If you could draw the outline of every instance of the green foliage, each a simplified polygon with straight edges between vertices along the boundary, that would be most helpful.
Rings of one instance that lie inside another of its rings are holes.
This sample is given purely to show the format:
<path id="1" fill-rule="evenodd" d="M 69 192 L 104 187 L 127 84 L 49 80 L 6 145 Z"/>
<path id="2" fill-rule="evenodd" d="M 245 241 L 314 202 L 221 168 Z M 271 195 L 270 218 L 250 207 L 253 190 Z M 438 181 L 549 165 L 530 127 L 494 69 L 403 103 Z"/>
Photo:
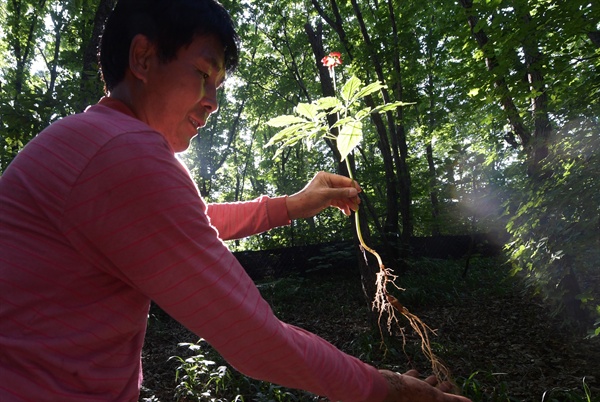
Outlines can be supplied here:
<path id="1" fill-rule="evenodd" d="M 462 275 L 464 268 L 465 260 L 446 260 L 422 258 L 422 259 L 408 261 L 409 269 L 407 273 L 403 274 L 401 284 L 406 289 L 395 296 L 406 306 L 425 306 L 449 304 L 457 299 L 479 299 L 486 295 L 502 298 L 512 287 L 514 282 L 498 274 L 498 268 L 505 262 L 500 258 L 473 258 L 470 263 L 472 270 L 464 279 Z M 480 283 L 489 284 L 484 288 L 478 287 Z"/>
<path id="2" fill-rule="evenodd" d="M 502 373 L 495 373 L 476 371 L 466 378 L 460 379 L 462 395 L 466 396 L 477 402 L 517 402 L 520 400 L 510 396 L 510 389 L 507 388 L 507 384 L 501 380 Z M 542 394 L 541 402 L 593 402 L 592 393 L 585 377 L 583 378 L 581 388 L 576 388 L 570 389 L 557 387 L 553 389 L 546 391 Z M 480 380 L 483 376 L 485 379 L 485 385 Z M 495 384 L 491 388 L 489 384 Z"/>
<path id="3" fill-rule="evenodd" d="M 545 392 L 542 397 L 542 402 L 593 402 L 592 393 L 589 386 L 586 381 L 586 378 L 583 378 L 582 382 L 582 386 L 581 390 L 577 389 L 567 389 L 555 388 L 551 390 Z"/>
<path id="4" fill-rule="evenodd" d="M 178 384 L 175 390 L 177 400 L 193 398 L 197 400 L 207 399 L 213 396 L 219 396 L 225 389 L 229 374 L 226 366 L 219 366 L 213 369 L 215 362 L 211 360 L 206 359 L 204 355 L 199 353 L 185 359 L 181 357 L 177 356 L 170 358 L 177 360 L 180 364 L 176 371 L 176 375 L 175 379 Z M 191 352 L 196 352 L 200 349 L 200 345 L 188 343 L 180 343 L 179 346 L 187 347 Z"/>
<path id="5" fill-rule="evenodd" d="M 509 391 L 505 383 L 500 380 L 501 374 L 490 373 L 488 372 L 474 371 L 468 378 L 460 379 L 461 385 L 461 393 L 474 401 L 497 402 L 518 402 L 517 399 L 510 397 Z M 477 378 L 485 375 L 485 382 L 488 384 L 496 384 L 493 387 L 485 386 Z"/>
<path id="6" fill-rule="evenodd" d="M 174 356 L 170 358 L 180 363 L 176 370 L 175 380 L 177 384 L 174 397 L 178 401 L 242 402 L 246 401 L 261 402 L 288 402 L 318 400 L 312 395 L 302 391 L 294 390 L 245 377 L 234 370 L 208 345 L 202 339 L 195 343 L 180 343 L 179 346 L 186 348 L 188 357 Z"/>
<path id="7" fill-rule="evenodd" d="M 600 259 L 600 161 L 597 156 L 600 136 L 600 127 L 596 120 L 583 120 L 573 123 L 557 134 L 549 157 L 544 160 L 543 168 L 545 173 L 552 176 L 550 180 L 522 182 L 526 190 L 516 192 L 509 206 L 510 219 L 507 228 L 514 237 L 508 248 L 516 271 L 523 274 L 534 288 L 556 307 L 557 312 L 563 312 L 565 299 L 568 290 L 561 283 L 572 271 L 578 283 L 580 293 L 575 296 L 581 303 L 586 315 L 598 319 L 600 284 L 597 277 L 598 263 Z"/>
<path id="8" fill-rule="evenodd" d="M 4 170 L 20 149 L 32 138 L 50 123 L 69 114 L 81 111 L 89 99 L 98 100 L 102 94 L 99 76 L 96 70 L 91 83 L 83 79 L 84 51 L 91 38 L 90 20 L 93 20 L 97 5 L 87 1 L 20 1 L 3 2 L 0 11 L 7 17 L 0 20 L 0 170 Z"/>

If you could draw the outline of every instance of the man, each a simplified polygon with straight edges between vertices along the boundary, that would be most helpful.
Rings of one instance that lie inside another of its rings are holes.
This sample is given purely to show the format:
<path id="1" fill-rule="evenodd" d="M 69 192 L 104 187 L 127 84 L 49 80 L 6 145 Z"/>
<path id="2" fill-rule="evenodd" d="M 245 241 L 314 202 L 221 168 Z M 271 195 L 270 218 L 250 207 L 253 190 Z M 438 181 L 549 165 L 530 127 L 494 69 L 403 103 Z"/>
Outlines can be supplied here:
<path id="1" fill-rule="evenodd" d="M 217 105 L 216 92 L 238 61 L 237 37 L 228 13 L 215 0 L 121 0 L 107 21 L 99 57 L 108 95 L 84 113 L 58 120 L 32 140 L 8 168 L 0 182 L 0 400 L 5 401 L 137 401 L 142 380 L 140 359 L 150 299 L 213 346 L 236 368 L 246 375 L 345 401 L 466 401 L 416 378 L 378 370 L 343 353 L 319 337 L 278 320 L 222 240 L 243 237 L 313 215 L 332 205 L 348 214 L 357 208 L 359 187 L 347 178 L 320 172 L 302 191 L 289 197 L 262 198 L 247 203 L 204 205 L 187 171 L 174 156 L 185 149 Z"/>

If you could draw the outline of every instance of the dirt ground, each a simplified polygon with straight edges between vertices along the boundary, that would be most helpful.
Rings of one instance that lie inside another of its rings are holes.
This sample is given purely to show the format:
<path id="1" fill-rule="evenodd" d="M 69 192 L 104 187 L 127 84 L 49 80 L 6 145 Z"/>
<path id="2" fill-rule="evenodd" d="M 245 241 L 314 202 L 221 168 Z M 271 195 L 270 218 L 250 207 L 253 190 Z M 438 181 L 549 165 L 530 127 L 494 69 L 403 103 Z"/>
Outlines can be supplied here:
<path id="1" fill-rule="evenodd" d="M 437 337 L 433 339 L 436 352 L 452 371 L 454 377 L 475 387 L 479 401 L 563 401 L 562 390 L 583 390 L 584 382 L 591 389 L 592 401 L 600 401 L 600 338 L 585 339 L 581 336 L 570 336 L 537 300 L 516 290 L 499 298 L 467 298 L 463 301 L 418 309 L 416 313 L 429 325 L 437 330 Z M 317 333 L 341 349 L 379 367 L 385 366 L 399 371 L 415 367 L 422 372 L 427 370 L 423 363 L 410 357 L 417 353 L 416 340 L 407 335 L 408 345 L 402 353 L 387 353 L 385 359 L 378 350 L 377 341 L 364 335 L 373 331 L 364 315 L 354 313 L 365 308 L 362 297 L 348 297 L 349 294 L 360 295 L 359 283 L 340 285 L 340 277 L 318 279 L 321 286 L 327 286 L 326 281 L 331 281 L 327 300 L 345 300 L 344 304 L 335 303 L 329 306 L 309 295 L 306 299 L 294 299 L 294 291 L 289 294 L 290 303 L 298 307 L 273 305 L 274 311 L 283 320 Z M 199 339 L 158 309 L 152 309 L 143 357 L 145 377 L 142 399 L 156 401 L 172 401 L 174 392 L 176 363 L 167 359 L 183 352 L 178 342 L 194 342 Z M 365 347 L 358 345 L 361 339 L 374 342 L 372 353 L 364 353 Z M 303 294 L 302 288 L 314 285 L 303 279 L 296 293 Z M 276 299 L 267 287 L 262 292 L 267 300 Z M 320 316 L 319 312 L 332 311 L 333 315 Z M 336 291 L 346 292 L 339 295 L 331 294 Z"/>

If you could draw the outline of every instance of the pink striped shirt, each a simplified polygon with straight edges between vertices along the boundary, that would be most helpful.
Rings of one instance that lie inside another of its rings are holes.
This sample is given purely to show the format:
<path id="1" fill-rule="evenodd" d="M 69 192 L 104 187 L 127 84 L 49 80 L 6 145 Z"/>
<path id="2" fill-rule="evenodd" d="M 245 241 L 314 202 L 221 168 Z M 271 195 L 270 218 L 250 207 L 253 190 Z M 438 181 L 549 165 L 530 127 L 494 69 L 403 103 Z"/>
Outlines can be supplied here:
<path id="1" fill-rule="evenodd" d="M 284 198 L 262 197 L 251 202 L 205 206 L 186 169 L 180 164 L 163 136 L 130 115 L 124 106 L 106 98 L 84 113 L 64 118 L 40 133 L 16 158 L 0 179 L 0 401 L 138 401 L 141 380 L 141 354 L 150 300 L 216 348 L 236 369 L 247 375 L 291 387 L 305 389 L 338 401 L 382 401 L 388 389 L 385 381 L 374 368 L 342 352 L 315 335 L 277 320 L 249 277 L 220 240 L 246 236 L 289 223 Z"/>

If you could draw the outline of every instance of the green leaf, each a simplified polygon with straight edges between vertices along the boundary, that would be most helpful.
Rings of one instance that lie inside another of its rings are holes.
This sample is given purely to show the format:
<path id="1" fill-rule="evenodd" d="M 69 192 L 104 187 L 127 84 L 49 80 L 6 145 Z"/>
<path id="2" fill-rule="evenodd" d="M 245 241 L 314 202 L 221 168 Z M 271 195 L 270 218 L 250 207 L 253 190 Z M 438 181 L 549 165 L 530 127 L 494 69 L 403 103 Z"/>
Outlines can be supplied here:
<path id="1" fill-rule="evenodd" d="M 468 96 L 470 97 L 474 97 L 478 95 L 480 91 L 480 88 L 474 88 L 470 90 L 469 89 Z"/>
<path id="2" fill-rule="evenodd" d="M 316 105 L 309 103 L 299 103 L 295 108 L 295 112 L 299 115 L 304 117 L 310 120 L 313 120 L 317 114 L 318 113 L 318 109 Z"/>
<path id="3" fill-rule="evenodd" d="M 283 127 L 299 123 L 306 122 L 306 120 L 297 116 L 293 115 L 281 115 L 283 116 L 278 116 L 269 120 L 266 124 L 272 127 Z"/>
<path id="4" fill-rule="evenodd" d="M 337 138 L 337 147 L 340 153 L 341 157 L 341 161 L 344 161 L 346 158 L 353 150 L 362 140 L 363 136 L 362 129 L 362 121 L 353 120 L 344 125 L 343 125 Z"/>
<path id="5" fill-rule="evenodd" d="M 335 97 L 325 97 L 323 98 L 319 98 L 316 102 L 317 107 L 321 110 L 337 109 L 342 106 L 341 102 Z"/>
<path id="6" fill-rule="evenodd" d="M 285 148 L 290 147 L 294 145 L 300 141 L 300 137 L 294 137 L 290 139 L 289 139 L 276 149 L 276 151 L 274 155 L 274 158 L 280 156 Z"/>
<path id="7" fill-rule="evenodd" d="M 382 83 L 378 81 L 374 83 L 372 83 L 364 87 L 359 90 L 355 97 L 355 99 L 360 99 L 373 93 L 387 87 L 386 85 L 380 84 Z"/>
<path id="8" fill-rule="evenodd" d="M 378 106 L 372 110 L 372 113 L 384 113 L 391 110 L 394 110 L 399 107 L 407 106 L 416 104 L 416 102 L 407 102 L 397 101 L 399 102 L 395 102 L 382 105 Z"/>
<path id="9" fill-rule="evenodd" d="M 337 120 L 331 128 L 335 128 L 344 126 L 345 125 L 350 123 L 355 120 L 355 119 L 351 117 L 347 117 L 345 118 L 344 118 Z"/>
<path id="10" fill-rule="evenodd" d="M 280 131 L 271 138 L 265 146 L 268 147 L 280 142 L 287 141 L 296 137 L 301 137 L 302 130 L 306 130 L 306 127 L 311 124 L 303 119 L 301 123 L 292 125 L 285 128 Z"/>
<path id="11" fill-rule="evenodd" d="M 362 82 L 356 76 L 352 76 L 344 85 L 341 92 L 342 99 L 348 104 L 357 92 L 362 84 Z"/>
<path id="12" fill-rule="evenodd" d="M 361 120 L 370 115 L 372 110 L 370 109 L 372 108 L 368 107 L 364 109 L 363 109 L 356 113 L 355 118 L 357 120 Z"/>

